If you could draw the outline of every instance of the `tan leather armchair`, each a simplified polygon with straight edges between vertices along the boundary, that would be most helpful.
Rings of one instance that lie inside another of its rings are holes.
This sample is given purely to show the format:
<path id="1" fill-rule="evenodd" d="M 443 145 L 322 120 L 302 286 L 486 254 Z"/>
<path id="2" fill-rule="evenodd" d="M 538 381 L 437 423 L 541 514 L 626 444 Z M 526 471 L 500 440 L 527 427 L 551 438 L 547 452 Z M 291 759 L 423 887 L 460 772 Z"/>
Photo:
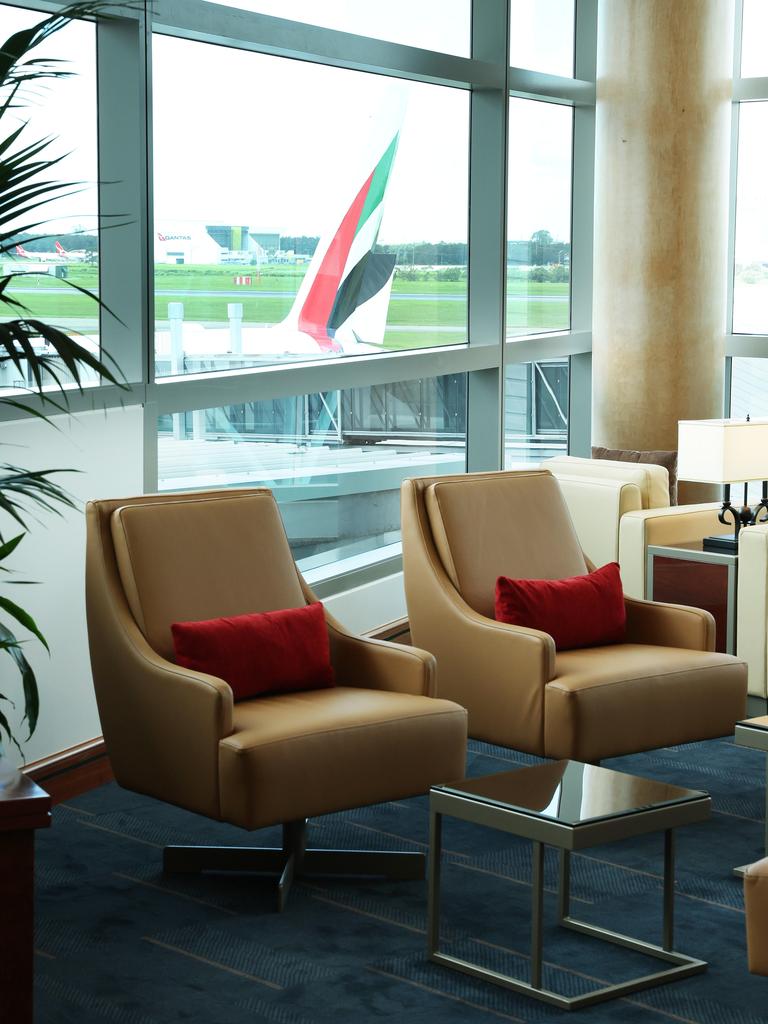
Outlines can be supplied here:
<path id="1" fill-rule="evenodd" d="M 439 696 L 462 703 L 469 712 L 469 733 L 473 737 L 544 756 L 588 761 L 727 734 L 745 712 L 747 676 L 745 663 L 733 657 L 714 653 L 714 623 L 710 614 L 702 610 L 627 599 L 627 638 L 623 644 L 558 652 L 549 634 L 494 621 L 494 587 L 497 576 L 558 579 L 585 573 L 589 570 L 556 479 L 546 470 L 460 475 L 406 480 L 402 487 L 403 556 L 406 596 L 412 641 L 437 655 Z"/>
<path id="2" fill-rule="evenodd" d="M 280 873 L 279 904 L 282 908 L 294 872 L 383 874 L 395 877 L 424 877 L 424 857 L 411 853 L 359 853 L 305 850 L 307 817 L 426 792 L 431 784 L 464 777 L 466 738 L 466 711 L 449 701 L 435 699 L 435 662 L 431 653 L 354 636 L 327 615 L 337 687 L 267 696 L 234 703 L 231 688 L 221 679 L 175 665 L 170 623 L 303 606 L 314 598 L 293 561 L 275 500 L 267 489 L 149 496 L 93 502 L 87 506 L 87 615 L 94 684 L 104 734 L 115 777 L 122 786 L 248 830 L 283 824 L 282 850 L 168 847 L 163 855 L 166 870 L 275 870 Z"/>

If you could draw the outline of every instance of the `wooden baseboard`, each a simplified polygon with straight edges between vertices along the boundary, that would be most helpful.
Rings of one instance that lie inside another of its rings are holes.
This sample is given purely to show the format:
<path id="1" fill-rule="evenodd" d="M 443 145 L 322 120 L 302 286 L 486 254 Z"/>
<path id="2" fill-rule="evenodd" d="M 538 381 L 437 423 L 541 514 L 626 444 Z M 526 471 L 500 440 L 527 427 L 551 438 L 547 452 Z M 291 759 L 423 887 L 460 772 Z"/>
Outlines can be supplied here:
<path id="1" fill-rule="evenodd" d="M 98 737 L 27 765 L 22 770 L 23 774 L 34 781 L 50 795 L 54 805 L 79 795 L 110 781 L 114 778 L 103 738 Z"/>

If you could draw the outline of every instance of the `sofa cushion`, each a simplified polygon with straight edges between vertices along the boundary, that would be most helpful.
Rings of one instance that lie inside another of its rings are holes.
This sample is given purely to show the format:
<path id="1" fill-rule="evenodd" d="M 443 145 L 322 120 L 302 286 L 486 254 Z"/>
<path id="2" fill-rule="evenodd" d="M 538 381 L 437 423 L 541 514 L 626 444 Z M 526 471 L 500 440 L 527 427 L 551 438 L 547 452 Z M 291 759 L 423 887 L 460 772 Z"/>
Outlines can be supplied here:
<path id="1" fill-rule="evenodd" d="M 464 778 L 467 717 L 465 709 L 447 700 L 364 688 L 363 685 L 281 694 L 235 704 L 233 712 L 234 732 L 219 743 L 219 778 L 223 819 L 249 829 L 424 793 L 434 784 Z"/>
<path id="2" fill-rule="evenodd" d="M 640 489 L 642 505 L 642 509 L 668 507 L 670 504 L 669 489 L 669 474 L 665 467 L 653 464 L 645 464 L 566 456 L 557 456 L 546 461 L 546 467 L 558 478 L 564 475 L 611 479 L 636 483 Z"/>
<path id="3" fill-rule="evenodd" d="M 171 627 L 177 663 L 187 668 L 218 677 L 229 683 L 236 701 L 266 693 L 325 688 L 334 684 L 334 674 L 330 659 L 329 638 L 322 603 L 315 602 L 304 607 L 198 621 L 173 623 Z"/>
<path id="4" fill-rule="evenodd" d="M 677 505 L 677 470 L 678 454 L 676 450 L 653 450 L 645 451 L 613 449 L 600 446 L 592 446 L 592 459 L 643 464 L 652 464 L 661 466 L 667 469 L 669 481 L 669 501 L 672 506 Z"/>
<path id="5" fill-rule="evenodd" d="M 625 569 L 619 554 L 620 526 L 626 514 L 643 509 L 639 485 L 630 481 L 591 476 L 575 476 L 556 474 L 584 553 L 594 566 L 599 566 L 616 560 Z"/>
<path id="6" fill-rule="evenodd" d="M 742 660 L 720 653 L 646 644 L 627 643 L 558 653 L 554 678 L 545 687 L 545 749 L 548 757 L 592 761 L 628 753 L 725 735 L 733 731 L 734 723 L 745 716 L 745 672 Z"/>
<path id="7" fill-rule="evenodd" d="M 495 616 L 497 620 L 514 625 L 540 630 L 552 636 L 558 650 L 590 647 L 621 642 L 625 635 L 626 614 L 618 563 L 612 562 L 588 574 L 560 580 L 524 580 L 499 577 L 496 586 Z"/>

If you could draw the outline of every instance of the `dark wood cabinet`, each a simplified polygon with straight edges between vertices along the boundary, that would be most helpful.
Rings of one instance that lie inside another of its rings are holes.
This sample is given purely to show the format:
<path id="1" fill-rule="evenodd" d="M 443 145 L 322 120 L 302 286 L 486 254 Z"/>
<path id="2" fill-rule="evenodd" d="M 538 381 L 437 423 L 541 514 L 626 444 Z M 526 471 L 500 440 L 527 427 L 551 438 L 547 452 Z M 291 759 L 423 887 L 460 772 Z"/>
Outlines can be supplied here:
<path id="1" fill-rule="evenodd" d="M 49 826 L 51 821 L 51 800 L 49 795 L 33 782 L 17 771 L 4 767 L 0 758 L 0 1024 L 33 1024 L 34 926 L 34 834 L 36 829 Z"/>
<path id="2" fill-rule="evenodd" d="M 647 550 L 646 597 L 650 600 L 693 606 L 707 610 L 714 616 L 716 625 L 716 650 L 723 653 L 736 654 L 736 602 L 738 555 L 720 552 L 704 551 L 700 542 L 670 546 L 649 546 Z"/>

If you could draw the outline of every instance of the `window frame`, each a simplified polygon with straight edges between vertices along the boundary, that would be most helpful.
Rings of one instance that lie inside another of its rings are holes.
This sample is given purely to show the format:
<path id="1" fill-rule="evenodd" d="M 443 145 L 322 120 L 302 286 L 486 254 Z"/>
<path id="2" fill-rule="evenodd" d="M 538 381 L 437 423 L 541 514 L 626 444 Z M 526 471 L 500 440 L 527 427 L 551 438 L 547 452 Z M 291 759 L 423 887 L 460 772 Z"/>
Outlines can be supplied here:
<path id="1" fill-rule="evenodd" d="M 503 387 L 506 364 L 569 357 L 569 452 L 589 455 L 596 49 L 598 0 L 576 0 L 574 77 L 567 78 L 509 66 L 509 5 L 507 0 L 472 0 L 472 56 L 461 57 L 217 5 L 205 0 L 156 0 L 151 11 L 124 11 L 97 26 L 99 180 L 119 183 L 100 187 L 100 215 L 116 224 L 101 235 L 100 286 L 103 300 L 112 312 L 102 315 L 102 348 L 119 363 L 128 383 L 125 390 L 106 385 L 71 394 L 72 412 L 140 404 L 144 411 L 144 487 L 149 493 L 157 489 L 157 416 L 277 397 L 462 373 L 468 374 L 467 471 L 495 470 L 503 467 L 504 443 Z M 152 107 L 151 56 L 153 32 L 251 51 L 471 91 L 468 258 L 468 339 L 467 344 L 155 379 L 152 224 Z M 506 235 L 508 103 L 511 96 L 572 106 L 571 328 L 567 331 L 506 339 Z M 65 7 L 64 0 L 2 0 L 10 6 L 47 12 Z M 18 412 L 2 406 L 0 420 L 18 419 Z M 338 577 L 339 589 L 350 585 L 347 567 Z M 382 574 L 392 573 L 392 559 L 382 561 Z M 37 409 L 40 403 L 31 396 L 24 403 Z"/>

